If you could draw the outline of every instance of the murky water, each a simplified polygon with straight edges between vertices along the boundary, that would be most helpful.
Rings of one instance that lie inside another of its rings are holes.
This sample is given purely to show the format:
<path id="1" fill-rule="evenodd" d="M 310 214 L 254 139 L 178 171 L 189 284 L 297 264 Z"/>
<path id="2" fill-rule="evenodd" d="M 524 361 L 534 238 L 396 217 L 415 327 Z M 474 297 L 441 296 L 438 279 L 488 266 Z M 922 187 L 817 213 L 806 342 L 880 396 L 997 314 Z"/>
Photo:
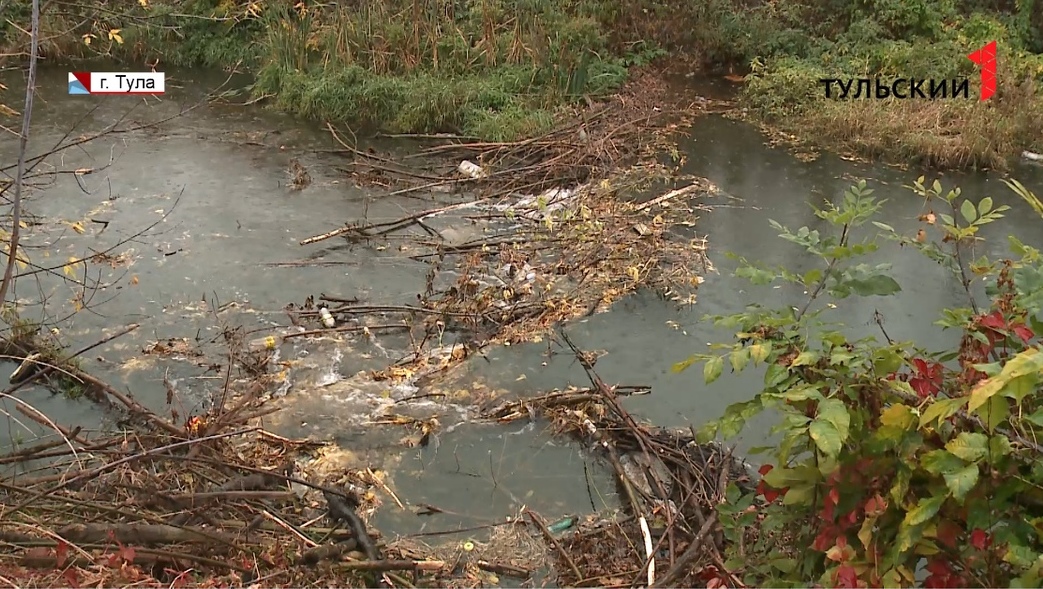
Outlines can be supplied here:
<path id="1" fill-rule="evenodd" d="M 152 340 L 187 337 L 190 348 L 218 338 L 222 323 L 288 324 L 283 305 L 318 293 L 390 304 L 409 303 L 423 290 L 427 267 L 396 252 L 334 245 L 336 239 L 302 248 L 298 241 L 363 217 L 392 219 L 450 197 L 376 198 L 347 181 L 340 157 L 315 152 L 335 147 L 322 128 L 250 107 L 211 103 L 158 126 L 108 136 L 50 158 L 39 168 L 66 171 L 38 178 L 28 208 L 49 223 L 32 229 L 29 244 L 50 245 L 50 266 L 106 249 L 167 216 L 156 228 L 113 252 L 133 250 L 126 261 L 101 274 L 104 281 L 123 275 L 123 281 L 82 299 L 88 307 L 60 327 L 77 349 L 126 323 L 141 323 L 138 332 L 92 350 L 83 368 L 134 393 L 145 404 L 165 412 L 163 376 L 168 369 L 180 393 L 183 416 L 221 385 L 222 375 L 178 360 L 130 361 Z M 605 381 L 653 386 L 653 394 L 626 401 L 634 412 L 664 426 L 697 425 L 720 414 L 728 404 L 746 399 L 759 388 L 761 375 L 753 371 L 703 386 L 699 369 L 674 375 L 671 365 L 729 335 L 700 320 L 704 315 L 734 313 L 753 302 L 771 306 L 803 301 L 796 289 L 753 288 L 731 277 L 727 252 L 805 272 L 812 264 L 797 247 L 779 240 L 766 221 L 825 229 L 806 203 L 838 197 L 857 177 L 870 178 L 879 197 L 887 198 L 886 221 L 900 231 L 914 234 L 923 202 L 903 186 L 919 173 L 849 163 L 830 156 L 805 164 L 784 151 L 769 148 L 756 130 L 715 116 L 699 120 L 683 147 L 689 158 L 686 172 L 708 177 L 726 193 L 708 205 L 698 227 L 709 239 L 720 275 L 707 276 L 695 307 L 680 309 L 647 292 L 618 303 L 614 309 L 568 327 L 578 345 L 605 351 L 596 366 Z M 449 512 L 425 519 L 397 511 L 389 497 L 381 519 L 398 531 L 465 526 L 515 513 L 522 504 L 553 514 L 583 513 L 615 502 L 612 481 L 568 445 L 525 425 L 451 427 L 466 417 L 467 405 L 416 405 L 399 411 L 396 394 L 350 378 L 362 370 L 384 368 L 402 342 L 380 335 L 375 344 L 356 337 L 282 346 L 281 356 L 298 360 L 279 427 L 288 435 L 324 435 L 383 464 L 392 472 L 389 485 L 409 504 L 431 503 Z M 96 132 L 124 118 L 146 124 L 176 115 L 225 79 L 220 73 L 168 73 L 168 86 L 179 86 L 162 99 L 69 97 L 64 71 L 42 74 L 30 153 L 44 153 L 72 128 L 71 136 Z M 937 348 L 949 340 L 933 323 L 942 307 L 963 304 L 963 290 L 941 268 L 915 253 L 886 250 L 880 261 L 890 261 L 903 291 L 898 297 L 847 300 L 838 311 L 856 332 L 873 333 L 873 312 L 880 311 L 890 336 Z M 571 356 L 539 343 L 491 350 L 461 369 L 456 381 L 527 394 L 585 382 L 585 374 Z M 1014 208 L 1003 222 L 986 227 L 988 254 L 1003 253 L 1008 232 L 1043 247 L 1038 219 L 992 175 L 944 177 L 975 197 L 989 196 Z M 386 410 L 438 418 L 448 427 L 436 445 L 422 450 L 402 447 L 394 432 L 371 425 Z M 61 423 L 99 427 L 104 419 L 87 403 L 28 388 L 19 396 Z M 52 301 L 38 317 L 60 317 L 78 291 L 56 279 L 43 279 L 41 287 L 23 280 L 17 296 L 39 301 L 39 287 Z M 288 166 L 294 156 L 309 170 L 313 183 L 302 191 L 290 190 Z M 1031 189 L 1043 194 L 1043 167 L 1024 167 L 1014 174 Z M 10 135 L 0 139 L 3 164 L 13 164 L 16 146 Z M 16 80 L 7 80 L 9 104 L 20 92 Z M 0 430 L 21 431 L 38 428 L 0 422 Z M 322 266 L 292 267 L 301 260 L 322 261 Z M 85 167 L 98 170 L 85 176 L 68 173 Z"/>

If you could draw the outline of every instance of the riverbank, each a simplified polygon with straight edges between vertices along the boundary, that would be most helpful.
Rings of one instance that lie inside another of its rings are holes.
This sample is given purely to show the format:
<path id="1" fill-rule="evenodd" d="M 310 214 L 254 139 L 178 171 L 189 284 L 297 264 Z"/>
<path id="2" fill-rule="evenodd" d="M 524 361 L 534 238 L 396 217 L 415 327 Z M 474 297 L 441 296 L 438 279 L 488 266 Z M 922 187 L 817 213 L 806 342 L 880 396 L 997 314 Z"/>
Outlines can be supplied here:
<path id="1" fill-rule="evenodd" d="M 587 0 L 575 3 L 528 2 L 518 5 L 501 0 L 446 5 L 425 0 L 365 1 L 349 10 L 329 5 L 226 2 L 217 5 L 141 1 L 120 9 L 47 5 L 42 22 L 42 52 L 52 61 L 86 58 L 116 58 L 136 67 L 202 66 L 245 69 L 256 76 L 249 99 L 304 117 L 370 126 L 394 133 L 451 133 L 494 142 L 537 136 L 553 127 L 561 109 L 613 95 L 635 70 L 654 62 L 688 73 L 702 69 L 746 73 L 738 115 L 800 145 L 899 163 L 915 163 L 942 168 L 1005 168 L 1025 150 L 1043 152 L 1043 98 L 1038 90 L 1043 74 L 1043 13 L 1026 4 L 985 10 L 965 0 L 943 8 L 934 5 L 831 9 L 825 2 L 736 5 L 730 0 L 716 0 L 694 6 L 666 6 L 647 0 Z M 970 99 L 848 100 L 825 97 L 820 78 L 971 79 Z M 1000 45 L 998 94 L 988 102 L 977 102 L 977 72 L 966 54 L 993 39 Z M 28 38 L 9 24 L 1 32 L 7 56 L 23 60 Z M 28 1 L 12 2 L 13 21 L 28 23 Z"/>

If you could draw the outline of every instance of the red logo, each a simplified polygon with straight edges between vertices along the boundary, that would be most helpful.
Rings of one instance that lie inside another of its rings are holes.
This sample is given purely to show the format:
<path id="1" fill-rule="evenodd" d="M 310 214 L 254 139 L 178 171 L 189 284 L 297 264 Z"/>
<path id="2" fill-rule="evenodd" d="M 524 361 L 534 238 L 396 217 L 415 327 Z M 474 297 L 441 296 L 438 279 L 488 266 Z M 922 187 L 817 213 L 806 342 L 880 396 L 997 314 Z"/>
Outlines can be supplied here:
<path id="1" fill-rule="evenodd" d="M 997 45 L 996 41 L 992 41 L 981 48 L 969 54 L 967 57 L 976 64 L 980 65 L 980 75 L 981 83 L 980 100 L 983 101 L 987 100 L 995 94 L 997 83 L 996 69 L 997 61 Z"/>

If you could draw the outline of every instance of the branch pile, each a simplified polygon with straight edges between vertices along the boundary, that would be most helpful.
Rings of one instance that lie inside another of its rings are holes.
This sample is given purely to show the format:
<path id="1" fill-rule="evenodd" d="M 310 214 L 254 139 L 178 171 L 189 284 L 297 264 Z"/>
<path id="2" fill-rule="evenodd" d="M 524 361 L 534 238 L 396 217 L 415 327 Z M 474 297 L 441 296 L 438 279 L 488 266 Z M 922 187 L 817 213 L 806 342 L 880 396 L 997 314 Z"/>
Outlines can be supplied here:
<path id="1" fill-rule="evenodd" d="M 537 193 L 557 187 L 581 184 L 667 153 L 680 158 L 671 139 L 676 132 L 689 126 L 694 115 L 729 110 L 730 104 L 700 98 L 693 102 L 684 102 L 653 72 L 636 75 L 618 95 L 600 104 L 589 103 L 562 115 L 554 129 L 539 136 L 512 142 L 482 142 L 454 136 L 412 136 L 435 144 L 398 159 L 369 150 L 359 150 L 330 125 L 329 130 L 352 164 L 349 173 L 360 184 L 394 188 L 393 195 L 425 191 L 449 191 L 459 188 L 475 189 L 484 198 L 502 197 L 514 193 Z M 461 160 L 471 164 L 461 166 Z"/>
<path id="2" fill-rule="evenodd" d="M 752 490 L 749 467 L 716 443 L 700 444 L 693 432 L 675 431 L 639 423 L 620 403 L 621 396 L 648 392 L 634 387 L 608 386 L 593 370 L 589 354 L 580 351 L 565 334 L 561 335 L 589 375 L 592 387 L 558 392 L 530 399 L 503 403 L 486 411 L 487 417 L 503 423 L 538 415 L 551 421 L 559 432 L 591 445 L 613 466 L 625 508 L 622 516 L 577 530 L 556 544 L 559 558 L 556 569 L 560 586 L 705 586 L 699 575 L 707 566 L 726 570 L 720 555 L 723 542 L 715 508 L 724 501 L 726 489 L 732 482 L 747 491 Z M 736 578 L 734 586 L 743 586 Z"/>
<path id="3" fill-rule="evenodd" d="M 20 401 L 17 409 L 55 433 L 0 456 L 0 570 L 20 586 L 143 586 L 147 587 L 275 585 L 386 586 L 444 586 L 483 567 L 528 576 L 529 570 L 482 560 L 473 570 L 459 567 L 459 563 L 417 554 L 414 546 L 382 542 L 379 534 L 369 529 L 364 519 L 379 505 L 374 489 L 386 489 L 378 475 L 368 470 L 317 473 L 313 466 L 324 444 L 286 439 L 255 425 L 271 408 L 263 407 L 260 380 L 241 390 L 214 391 L 215 405 L 203 414 L 169 420 L 146 409 L 125 394 L 69 365 L 50 365 L 23 382 L 45 379 L 48 371 L 61 371 L 67 378 L 84 379 L 95 390 L 89 397 L 98 402 L 107 395 L 108 406 L 120 406 L 135 419 L 123 421 L 124 431 L 85 432 L 81 427 L 62 427 Z"/>

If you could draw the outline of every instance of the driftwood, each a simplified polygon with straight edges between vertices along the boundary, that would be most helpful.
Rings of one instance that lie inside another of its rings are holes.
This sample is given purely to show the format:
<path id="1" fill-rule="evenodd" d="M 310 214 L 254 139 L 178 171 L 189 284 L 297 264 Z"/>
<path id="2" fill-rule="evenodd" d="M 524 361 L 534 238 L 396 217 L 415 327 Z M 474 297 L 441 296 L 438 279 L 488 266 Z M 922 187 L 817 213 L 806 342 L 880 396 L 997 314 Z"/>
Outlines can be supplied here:
<path id="1" fill-rule="evenodd" d="M 172 525 L 128 523 L 124 524 L 72 524 L 53 530 L 54 534 L 63 540 L 74 544 L 117 542 L 128 545 L 148 546 L 153 545 L 189 543 L 205 543 L 212 544 L 214 540 L 213 533 L 207 530 L 177 527 Z M 39 541 L 42 537 L 5 530 L 0 532 L 0 540 L 16 544 L 30 545 Z"/>

